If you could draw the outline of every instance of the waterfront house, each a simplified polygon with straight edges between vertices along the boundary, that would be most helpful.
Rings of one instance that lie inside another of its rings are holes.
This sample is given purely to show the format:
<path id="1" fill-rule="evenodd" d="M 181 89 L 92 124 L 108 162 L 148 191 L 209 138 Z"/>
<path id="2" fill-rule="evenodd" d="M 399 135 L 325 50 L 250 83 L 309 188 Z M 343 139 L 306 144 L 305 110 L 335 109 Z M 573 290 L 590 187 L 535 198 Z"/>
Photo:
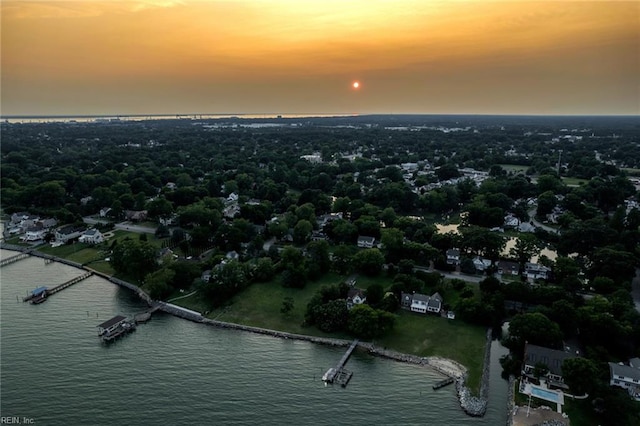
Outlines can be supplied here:
<path id="1" fill-rule="evenodd" d="M 26 242 L 38 241 L 43 239 L 47 232 L 47 230 L 39 222 L 37 224 L 27 229 L 26 233 L 21 239 Z"/>
<path id="2" fill-rule="evenodd" d="M 373 248 L 375 242 L 375 238 L 374 237 L 366 236 L 359 236 L 357 242 L 357 246 L 361 248 Z"/>
<path id="3" fill-rule="evenodd" d="M 83 243 L 94 244 L 98 244 L 104 242 L 104 237 L 98 229 L 93 228 L 85 231 L 79 238 L 79 242 Z"/>
<path id="4" fill-rule="evenodd" d="M 442 309 L 443 299 L 441 295 L 437 292 L 430 296 L 418 293 L 411 294 L 402 292 L 401 294 L 400 301 L 401 308 L 410 310 L 410 311 L 424 314 L 431 313 L 439 314 Z"/>
<path id="5" fill-rule="evenodd" d="M 427 306 L 430 299 L 428 295 L 418 294 L 420 293 L 414 293 L 412 299 L 412 301 L 409 309 L 413 312 L 423 313 L 427 313 Z"/>
<path id="6" fill-rule="evenodd" d="M 630 360 L 630 365 L 625 365 L 621 363 L 618 364 L 609 362 L 610 376 L 610 385 L 620 387 L 627 390 L 630 396 L 637 401 L 640 401 L 640 359 L 636 358 Z"/>
<path id="7" fill-rule="evenodd" d="M 84 227 L 78 227 L 74 225 L 64 225 L 56 230 L 55 235 L 55 240 L 61 243 L 66 243 L 73 240 L 78 238 L 81 236 L 85 229 Z"/>
<path id="8" fill-rule="evenodd" d="M 546 381 L 549 388 L 555 387 L 556 388 L 569 389 L 564 383 L 562 375 L 562 364 L 565 359 L 575 358 L 577 355 L 567 351 L 553 349 L 526 343 L 525 346 L 525 351 L 523 364 L 522 375 L 530 379 L 538 379 L 533 375 L 537 364 L 541 364 L 547 366 L 548 372 L 543 377 Z"/>
<path id="9" fill-rule="evenodd" d="M 435 293 L 429 297 L 429 299 L 427 303 L 427 312 L 429 312 L 439 314 L 442 308 L 442 302 L 443 300 L 441 295 L 437 292 Z"/>

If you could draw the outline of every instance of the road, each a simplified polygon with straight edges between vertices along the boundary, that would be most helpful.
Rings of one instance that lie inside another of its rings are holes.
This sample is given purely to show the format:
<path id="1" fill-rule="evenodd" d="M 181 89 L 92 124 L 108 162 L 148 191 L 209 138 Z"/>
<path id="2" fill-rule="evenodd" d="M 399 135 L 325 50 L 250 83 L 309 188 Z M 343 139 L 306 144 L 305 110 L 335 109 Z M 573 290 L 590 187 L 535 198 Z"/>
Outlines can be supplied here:
<path id="1" fill-rule="evenodd" d="M 559 234 L 560 232 L 558 229 L 550 227 L 539 222 L 535 219 L 535 215 L 536 209 L 534 208 L 528 211 L 528 212 L 530 219 L 534 226 L 541 228 L 546 231 L 550 233 L 552 233 Z"/>
<path id="2" fill-rule="evenodd" d="M 138 233 L 142 233 L 155 234 L 156 230 L 156 227 L 152 227 L 133 224 L 133 223 L 125 221 L 114 225 L 114 229 L 124 230 Z M 92 225 L 99 224 L 106 224 L 111 222 L 104 219 L 99 219 L 91 217 L 83 217 L 84 223 Z"/>
<path id="3" fill-rule="evenodd" d="M 457 272 L 448 272 L 432 269 L 427 268 L 429 267 L 415 266 L 413 271 L 421 271 L 429 273 L 435 272 L 439 273 L 446 278 L 451 279 L 459 279 L 468 282 L 478 283 L 486 278 L 486 276 L 469 275 Z M 496 278 L 501 279 L 497 275 Z"/>

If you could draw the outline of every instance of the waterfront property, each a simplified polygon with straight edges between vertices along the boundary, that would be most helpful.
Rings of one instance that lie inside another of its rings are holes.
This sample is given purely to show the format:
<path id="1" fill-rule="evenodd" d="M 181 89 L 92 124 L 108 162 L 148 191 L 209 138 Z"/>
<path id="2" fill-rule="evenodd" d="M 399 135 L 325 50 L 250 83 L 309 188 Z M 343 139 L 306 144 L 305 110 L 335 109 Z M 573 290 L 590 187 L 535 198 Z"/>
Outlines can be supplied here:
<path id="1" fill-rule="evenodd" d="M 103 342 L 110 342 L 125 334 L 135 330 L 136 326 L 134 322 L 129 321 L 126 317 L 119 315 L 98 325 L 98 334 Z"/>
<path id="2" fill-rule="evenodd" d="M 94 274 L 91 272 L 86 272 L 84 274 L 67 281 L 50 289 L 44 287 L 40 287 L 33 290 L 31 294 L 23 299 L 24 302 L 30 301 L 33 304 L 38 304 L 44 302 L 48 296 L 52 295 L 61 291 L 89 277 Z"/>
<path id="3" fill-rule="evenodd" d="M 618 364 L 609 362 L 610 376 L 610 385 L 620 387 L 627 390 L 630 396 L 637 401 L 640 401 L 640 359 L 635 358 L 630 361 L 630 365 L 625 365 L 621 363 Z"/>
<path id="4" fill-rule="evenodd" d="M 401 295 L 401 304 L 402 308 L 410 310 L 410 311 L 424 314 L 431 313 L 439 314 L 442 308 L 443 297 L 437 292 L 430 296 L 418 293 L 409 294 L 403 292 Z"/>
<path id="5" fill-rule="evenodd" d="M 323 375 L 322 380 L 326 383 L 337 383 L 344 387 L 348 384 L 354 373 L 344 368 L 344 367 L 358 343 L 358 339 L 355 339 L 345 353 L 336 366 L 331 368 Z"/>
<path id="6" fill-rule="evenodd" d="M 535 375 L 536 366 L 541 364 L 546 366 L 548 370 L 544 376 L 546 382 L 550 388 L 568 389 L 568 387 L 564 382 L 562 375 L 562 364 L 565 359 L 574 358 L 577 356 L 572 353 L 548 348 L 527 343 L 525 346 L 525 354 L 522 372 L 522 375 L 528 379 L 535 381 L 539 379 Z"/>

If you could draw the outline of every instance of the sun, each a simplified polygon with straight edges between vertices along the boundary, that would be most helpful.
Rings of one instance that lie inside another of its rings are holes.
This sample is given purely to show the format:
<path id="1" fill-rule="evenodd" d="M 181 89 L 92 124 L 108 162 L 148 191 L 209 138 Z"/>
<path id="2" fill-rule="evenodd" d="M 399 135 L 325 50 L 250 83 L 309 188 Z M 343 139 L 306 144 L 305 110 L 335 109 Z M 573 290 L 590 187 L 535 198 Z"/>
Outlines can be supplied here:
<path id="1" fill-rule="evenodd" d="M 361 84 L 357 81 L 355 81 L 354 83 L 353 81 L 352 87 L 355 89 L 359 89 L 360 85 Z"/>

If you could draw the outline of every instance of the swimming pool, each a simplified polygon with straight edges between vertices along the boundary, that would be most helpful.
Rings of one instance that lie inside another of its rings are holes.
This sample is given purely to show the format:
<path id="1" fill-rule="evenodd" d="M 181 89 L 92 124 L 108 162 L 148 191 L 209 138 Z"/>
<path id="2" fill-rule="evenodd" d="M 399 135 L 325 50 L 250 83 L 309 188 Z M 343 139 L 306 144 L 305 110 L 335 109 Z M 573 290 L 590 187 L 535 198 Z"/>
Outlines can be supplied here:
<path id="1" fill-rule="evenodd" d="M 531 395 L 545 400 L 557 403 L 561 403 L 560 399 L 560 395 L 556 392 L 541 388 L 532 385 L 530 389 Z"/>

